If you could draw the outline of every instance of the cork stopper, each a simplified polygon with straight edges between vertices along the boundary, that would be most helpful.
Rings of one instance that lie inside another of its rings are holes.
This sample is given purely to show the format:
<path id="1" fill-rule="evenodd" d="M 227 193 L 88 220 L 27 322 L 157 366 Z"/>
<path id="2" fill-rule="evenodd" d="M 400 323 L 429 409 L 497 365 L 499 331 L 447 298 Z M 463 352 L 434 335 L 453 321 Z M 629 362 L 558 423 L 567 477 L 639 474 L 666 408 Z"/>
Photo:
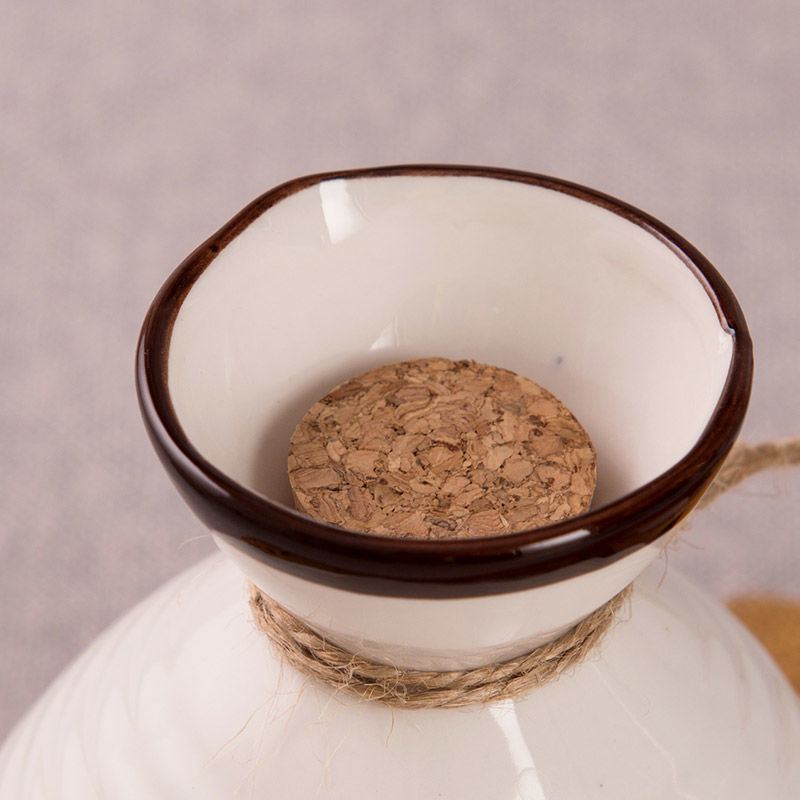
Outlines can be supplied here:
<path id="1" fill-rule="evenodd" d="M 289 477 L 297 509 L 315 518 L 354 530 L 390 536 L 434 539 L 491 536 L 537 527 L 578 514 L 589 507 L 596 479 L 596 456 L 591 440 L 574 415 L 553 395 L 535 383 L 508 370 L 471 361 L 425 358 L 384 365 L 340 384 L 308 411 L 293 432 L 288 461 Z"/>

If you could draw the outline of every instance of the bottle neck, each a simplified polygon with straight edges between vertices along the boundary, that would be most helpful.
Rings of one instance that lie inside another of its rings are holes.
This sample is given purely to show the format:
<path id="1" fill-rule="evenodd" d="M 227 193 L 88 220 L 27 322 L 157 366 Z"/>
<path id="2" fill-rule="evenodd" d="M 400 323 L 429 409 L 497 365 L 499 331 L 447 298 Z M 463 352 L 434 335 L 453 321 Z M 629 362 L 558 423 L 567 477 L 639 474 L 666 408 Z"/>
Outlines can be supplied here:
<path id="1" fill-rule="evenodd" d="M 413 598 L 355 593 L 302 579 L 279 570 L 248 554 L 223 536 L 214 535 L 218 546 L 259 590 L 316 631 L 341 647 L 370 659 L 403 668 L 433 670 L 468 669 L 513 658 L 555 639 L 604 604 L 631 582 L 660 552 L 659 543 L 652 544 L 605 567 L 558 582 L 526 590 L 474 597 L 446 599 Z"/>

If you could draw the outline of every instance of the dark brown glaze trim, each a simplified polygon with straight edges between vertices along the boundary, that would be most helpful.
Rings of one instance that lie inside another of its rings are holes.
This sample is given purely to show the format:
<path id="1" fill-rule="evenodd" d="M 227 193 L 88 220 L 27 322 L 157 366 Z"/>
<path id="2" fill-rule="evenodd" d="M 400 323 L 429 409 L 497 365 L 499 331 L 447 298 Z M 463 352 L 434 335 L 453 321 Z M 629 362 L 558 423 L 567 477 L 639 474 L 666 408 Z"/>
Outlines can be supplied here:
<path id="1" fill-rule="evenodd" d="M 630 205 L 589 188 L 542 175 L 485 167 L 445 165 L 406 165 L 323 173 L 289 181 L 257 198 L 184 260 L 162 287 L 144 320 L 137 356 L 137 389 L 142 412 L 152 443 L 174 482 L 196 514 L 211 528 L 264 562 L 297 576 L 353 591 L 396 596 L 455 597 L 501 593 L 541 585 L 600 568 L 655 540 L 687 514 L 716 473 L 739 432 L 749 398 L 752 375 L 752 345 L 742 311 L 729 287 L 710 263 L 697 249 L 661 222 Z M 187 291 L 219 251 L 265 210 L 294 193 L 322 181 L 337 178 L 385 177 L 394 175 L 483 177 L 526 183 L 569 194 L 602 207 L 642 227 L 672 249 L 694 273 L 712 299 L 723 327 L 733 338 L 733 353 L 727 379 L 718 403 L 698 442 L 678 463 L 652 481 L 609 505 L 556 524 L 514 534 L 474 540 L 424 541 L 371 536 L 321 523 L 273 502 L 230 479 L 202 457 L 191 444 L 179 424 L 168 393 L 167 372 L 169 343 L 175 318 Z"/>

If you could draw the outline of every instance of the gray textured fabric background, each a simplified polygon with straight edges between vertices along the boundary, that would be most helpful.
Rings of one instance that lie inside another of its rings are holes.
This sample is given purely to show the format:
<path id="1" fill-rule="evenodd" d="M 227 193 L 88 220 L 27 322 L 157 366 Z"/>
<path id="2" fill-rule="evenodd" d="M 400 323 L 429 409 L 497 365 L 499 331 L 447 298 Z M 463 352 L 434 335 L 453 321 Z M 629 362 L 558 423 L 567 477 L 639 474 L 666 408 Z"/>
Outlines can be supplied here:
<path id="1" fill-rule="evenodd" d="M 6 2 L 0 32 L 0 153 L 2 260 L 0 577 L 0 737 L 68 660 L 135 601 L 212 547 L 178 497 L 150 448 L 138 415 L 133 384 L 133 356 L 140 320 L 163 279 L 188 252 L 253 197 L 284 179 L 314 171 L 397 162 L 442 161 L 499 165 L 554 174 L 618 195 L 663 219 L 701 248 L 729 281 L 745 309 L 756 344 L 756 384 L 744 438 L 753 440 L 798 435 L 798 253 L 800 249 L 799 14 L 796 2 L 407 2 L 183 4 L 143 0 L 135 4 Z M 799 594 L 798 472 L 789 470 L 752 480 L 695 520 L 669 558 L 722 598 L 754 589 Z"/>

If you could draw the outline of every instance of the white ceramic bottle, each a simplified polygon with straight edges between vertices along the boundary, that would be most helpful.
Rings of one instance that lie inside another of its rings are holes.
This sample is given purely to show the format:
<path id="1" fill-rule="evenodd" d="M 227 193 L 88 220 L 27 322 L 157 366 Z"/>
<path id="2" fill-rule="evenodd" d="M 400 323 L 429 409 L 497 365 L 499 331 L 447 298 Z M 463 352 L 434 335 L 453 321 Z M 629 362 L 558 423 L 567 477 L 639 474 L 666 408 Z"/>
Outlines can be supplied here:
<path id="1" fill-rule="evenodd" d="M 739 430 L 749 395 L 752 347 L 740 309 L 728 287 L 702 255 L 664 225 L 627 205 L 582 187 L 525 173 L 462 167 L 395 167 L 301 178 L 263 195 L 193 253 L 165 284 L 146 320 L 139 349 L 138 384 L 145 422 L 159 456 L 190 506 L 212 530 L 223 552 L 172 581 L 107 632 L 59 679 L 16 729 L 0 753 L 0 798 L 368 798 L 499 798 L 579 800 L 594 798 L 794 798 L 800 795 L 800 708 L 790 688 L 758 645 L 723 608 L 653 561 L 715 474 Z M 591 434 L 598 452 L 598 491 L 592 510 L 572 520 L 517 534 L 471 541 L 421 542 L 356 534 L 312 520 L 291 510 L 284 465 L 289 435 L 306 407 L 338 381 L 378 364 L 431 354 L 494 363 L 529 376 L 563 398 Z M 636 579 L 632 600 L 602 645 L 568 675 L 521 698 L 459 710 L 399 710 L 337 694 L 282 664 L 248 615 L 246 578 L 317 630 L 349 649 L 398 666 L 450 670 L 507 659 L 555 637 Z"/>

